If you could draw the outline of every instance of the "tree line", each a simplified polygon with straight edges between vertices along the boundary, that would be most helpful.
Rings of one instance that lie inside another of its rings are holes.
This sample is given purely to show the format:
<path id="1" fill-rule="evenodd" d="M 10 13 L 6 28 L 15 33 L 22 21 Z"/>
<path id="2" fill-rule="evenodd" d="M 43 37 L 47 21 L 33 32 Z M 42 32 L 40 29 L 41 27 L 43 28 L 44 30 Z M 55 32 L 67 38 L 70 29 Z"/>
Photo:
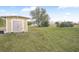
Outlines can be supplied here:
<path id="1" fill-rule="evenodd" d="M 71 22 L 67 21 L 69 22 L 60 22 L 62 23 L 58 22 L 55 22 L 56 26 L 59 27 L 73 27 L 75 25 L 73 24 L 75 23 Z"/>
<path id="2" fill-rule="evenodd" d="M 49 25 L 49 19 L 50 19 L 49 15 L 48 15 L 46 10 L 43 8 L 37 7 L 36 9 L 31 11 L 30 14 L 32 17 L 32 19 L 35 19 L 35 22 L 34 23 L 39 27 L 48 27 Z M 63 22 L 59 23 L 61 22 L 57 22 L 55 23 L 57 27 L 73 27 L 74 25 L 74 23 L 72 22 Z M 30 22 L 27 24 L 30 25 L 32 23 Z"/>

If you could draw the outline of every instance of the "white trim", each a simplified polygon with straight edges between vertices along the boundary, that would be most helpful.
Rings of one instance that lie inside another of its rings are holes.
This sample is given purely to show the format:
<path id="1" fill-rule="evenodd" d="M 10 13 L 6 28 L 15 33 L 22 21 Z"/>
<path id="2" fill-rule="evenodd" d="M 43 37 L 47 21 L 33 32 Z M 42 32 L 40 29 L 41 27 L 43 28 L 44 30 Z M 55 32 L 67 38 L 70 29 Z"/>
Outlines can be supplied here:
<path id="1" fill-rule="evenodd" d="M 8 21 L 6 16 L 6 25 L 4 33 L 8 33 L 8 22 L 7 24 Z"/>

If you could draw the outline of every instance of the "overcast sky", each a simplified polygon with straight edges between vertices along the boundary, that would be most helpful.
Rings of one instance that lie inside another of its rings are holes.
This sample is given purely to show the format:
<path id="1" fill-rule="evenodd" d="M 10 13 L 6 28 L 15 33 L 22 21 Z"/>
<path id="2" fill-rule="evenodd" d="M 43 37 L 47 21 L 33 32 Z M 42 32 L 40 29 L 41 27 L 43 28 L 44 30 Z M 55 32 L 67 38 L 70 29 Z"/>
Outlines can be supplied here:
<path id="1" fill-rule="evenodd" d="M 61 21 L 68 21 L 79 22 L 79 7 L 67 7 L 63 6 L 65 7 L 59 6 L 42 6 L 42 8 L 46 9 L 48 14 L 49 14 L 50 18 L 50 22 Z M 8 15 L 15 15 L 26 16 L 30 17 L 30 11 L 35 9 L 37 7 L 31 6 L 0 6 L 0 14 L 1 16 Z"/>

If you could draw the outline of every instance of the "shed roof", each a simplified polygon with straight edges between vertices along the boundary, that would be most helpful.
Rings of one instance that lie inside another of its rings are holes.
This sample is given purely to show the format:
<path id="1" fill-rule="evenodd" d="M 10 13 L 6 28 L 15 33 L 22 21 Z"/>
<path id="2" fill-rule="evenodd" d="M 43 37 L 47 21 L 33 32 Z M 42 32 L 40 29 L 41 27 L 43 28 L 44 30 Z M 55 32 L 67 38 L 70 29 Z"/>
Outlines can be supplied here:
<path id="1" fill-rule="evenodd" d="M 1 17 L 5 18 L 8 17 L 19 17 L 23 18 L 30 19 L 29 17 L 21 16 L 0 16 Z"/>

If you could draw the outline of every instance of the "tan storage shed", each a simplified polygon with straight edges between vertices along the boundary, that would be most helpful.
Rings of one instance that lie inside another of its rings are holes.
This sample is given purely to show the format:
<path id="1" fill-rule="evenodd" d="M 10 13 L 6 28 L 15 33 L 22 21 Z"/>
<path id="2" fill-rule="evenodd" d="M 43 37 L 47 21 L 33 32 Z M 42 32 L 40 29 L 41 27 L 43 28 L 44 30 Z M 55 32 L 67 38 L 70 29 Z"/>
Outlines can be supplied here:
<path id="1" fill-rule="evenodd" d="M 18 16 L 3 16 L 6 20 L 6 24 L 5 33 L 16 32 L 28 32 L 28 26 L 27 21 L 29 18 L 28 17 Z"/>

